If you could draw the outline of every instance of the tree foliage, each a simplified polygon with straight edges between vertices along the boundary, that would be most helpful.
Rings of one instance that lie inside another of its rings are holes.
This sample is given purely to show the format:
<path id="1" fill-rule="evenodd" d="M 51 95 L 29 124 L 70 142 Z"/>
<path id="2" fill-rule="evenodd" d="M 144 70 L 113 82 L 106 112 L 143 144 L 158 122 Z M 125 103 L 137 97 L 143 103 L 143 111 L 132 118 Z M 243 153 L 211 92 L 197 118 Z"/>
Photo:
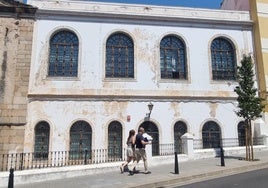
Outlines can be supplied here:
<path id="1" fill-rule="evenodd" d="M 254 79 L 253 65 L 251 56 L 244 56 L 241 62 L 241 66 L 238 66 L 237 71 L 237 79 L 239 86 L 236 87 L 234 91 L 236 92 L 238 96 L 237 100 L 238 102 L 238 106 L 239 110 L 235 113 L 240 117 L 242 117 L 246 120 L 253 120 L 262 116 L 261 114 L 263 110 L 264 106 L 262 103 L 263 99 L 257 96 L 257 91 L 258 91 L 254 86 Z"/>
<path id="2" fill-rule="evenodd" d="M 254 160 L 253 147 L 253 142 L 252 131 L 251 120 L 253 120 L 262 116 L 262 113 L 264 106 L 262 103 L 263 99 L 257 96 L 257 91 L 258 91 L 254 86 L 254 76 L 253 65 L 251 56 L 244 56 L 241 62 L 241 66 L 237 66 L 237 76 L 238 86 L 233 90 L 237 93 L 238 97 L 237 96 L 238 106 L 239 110 L 235 113 L 240 117 L 244 117 L 245 127 L 245 132 L 246 138 L 245 136 L 246 150 L 246 160 Z"/>

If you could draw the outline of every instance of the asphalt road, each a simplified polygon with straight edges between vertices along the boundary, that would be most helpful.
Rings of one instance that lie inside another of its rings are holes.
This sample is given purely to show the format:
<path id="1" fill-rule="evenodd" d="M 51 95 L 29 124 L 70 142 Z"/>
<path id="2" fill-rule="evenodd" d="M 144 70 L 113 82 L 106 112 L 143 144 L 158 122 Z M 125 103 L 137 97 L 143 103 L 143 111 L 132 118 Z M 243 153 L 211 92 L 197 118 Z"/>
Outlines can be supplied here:
<path id="1" fill-rule="evenodd" d="M 204 181 L 190 184 L 181 186 L 174 186 L 173 188 L 224 188 L 267 188 L 268 186 L 268 168 L 265 169 L 257 170 L 239 174 L 223 177 Z"/>

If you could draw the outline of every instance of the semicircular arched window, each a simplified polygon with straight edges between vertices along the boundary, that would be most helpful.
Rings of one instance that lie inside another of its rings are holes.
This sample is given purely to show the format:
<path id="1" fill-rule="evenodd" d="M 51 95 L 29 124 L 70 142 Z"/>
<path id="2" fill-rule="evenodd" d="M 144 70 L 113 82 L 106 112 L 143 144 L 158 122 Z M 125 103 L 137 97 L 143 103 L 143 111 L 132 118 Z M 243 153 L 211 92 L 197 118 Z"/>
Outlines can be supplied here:
<path id="1" fill-rule="evenodd" d="M 160 151 L 161 151 L 160 147 L 159 138 L 159 132 L 158 128 L 154 122 L 150 121 L 145 121 L 139 126 L 140 127 L 138 128 L 143 127 L 146 133 L 148 134 L 153 138 L 152 143 L 152 156 L 156 156 L 160 155 Z"/>
<path id="2" fill-rule="evenodd" d="M 245 146 L 246 144 L 245 145 L 246 139 L 246 134 L 245 123 L 246 122 L 243 121 L 239 122 L 239 123 L 237 127 L 238 133 L 238 138 L 239 146 Z"/>
<path id="3" fill-rule="evenodd" d="M 85 121 L 76 121 L 72 126 L 70 130 L 70 159 L 83 159 L 87 154 L 87 158 L 88 158 L 92 157 L 90 156 L 92 143 L 92 130 L 90 124 L 89 124 Z"/>
<path id="4" fill-rule="evenodd" d="M 106 47 L 106 61 L 105 74 L 106 78 L 134 78 L 134 44 L 132 39 L 127 35 L 123 33 L 115 33 L 110 36 L 107 40 Z"/>
<path id="5" fill-rule="evenodd" d="M 114 121 L 110 123 L 108 127 L 108 150 L 109 160 L 123 159 L 122 158 L 122 127 L 121 123 L 117 121 Z"/>
<path id="6" fill-rule="evenodd" d="M 174 127 L 174 137 L 175 151 L 179 153 L 183 153 L 182 145 L 182 141 L 181 136 L 184 135 L 187 131 L 187 125 L 183 122 L 182 121 L 178 121 L 178 123 L 177 121 Z"/>
<path id="7" fill-rule="evenodd" d="M 202 132 L 203 148 L 219 148 L 221 145 L 221 130 L 219 126 L 216 122 L 212 121 L 208 121 L 210 122 L 206 122 L 203 127 Z"/>
<path id="8" fill-rule="evenodd" d="M 236 55 L 234 45 L 228 40 L 222 37 L 218 37 L 212 41 L 211 48 L 211 52 L 212 72 L 212 79 L 215 80 L 234 80 L 236 79 L 235 74 L 236 76 Z"/>
<path id="9" fill-rule="evenodd" d="M 51 37 L 49 47 L 49 65 L 48 76 L 57 77 L 76 77 L 78 73 L 78 55 L 79 43 L 78 38 L 75 33 L 72 32 L 67 30 L 63 30 L 58 32 L 57 32 Z"/>
<path id="10" fill-rule="evenodd" d="M 184 42 L 179 38 L 176 36 L 172 35 L 168 35 L 161 40 L 160 45 L 160 63 L 161 75 L 161 79 L 187 79 L 187 73 L 186 54 L 186 50 Z"/>
<path id="11" fill-rule="evenodd" d="M 49 144 L 50 130 L 50 126 L 47 122 L 43 121 L 40 121 L 35 127 L 35 134 L 34 151 L 34 157 L 37 158 L 48 158 L 49 148 Z"/>

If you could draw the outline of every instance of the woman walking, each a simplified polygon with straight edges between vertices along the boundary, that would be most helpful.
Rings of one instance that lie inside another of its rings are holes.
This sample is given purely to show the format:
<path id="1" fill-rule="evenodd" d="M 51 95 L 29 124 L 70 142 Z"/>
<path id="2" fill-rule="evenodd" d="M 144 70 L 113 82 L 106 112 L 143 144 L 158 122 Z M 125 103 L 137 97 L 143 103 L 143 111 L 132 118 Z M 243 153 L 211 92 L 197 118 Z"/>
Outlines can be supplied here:
<path id="1" fill-rule="evenodd" d="M 126 144 L 127 144 L 127 149 L 126 151 L 127 159 L 120 167 L 121 173 L 124 173 L 124 170 L 125 166 L 129 164 L 133 159 L 134 162 L 135 158 L 135 152 L 134 154 L 135 146 L 135 139 L 136 141 L 135 129 L 134 131 L 133 129 L 129 131 L 129 136 L 128 136 Z"/>

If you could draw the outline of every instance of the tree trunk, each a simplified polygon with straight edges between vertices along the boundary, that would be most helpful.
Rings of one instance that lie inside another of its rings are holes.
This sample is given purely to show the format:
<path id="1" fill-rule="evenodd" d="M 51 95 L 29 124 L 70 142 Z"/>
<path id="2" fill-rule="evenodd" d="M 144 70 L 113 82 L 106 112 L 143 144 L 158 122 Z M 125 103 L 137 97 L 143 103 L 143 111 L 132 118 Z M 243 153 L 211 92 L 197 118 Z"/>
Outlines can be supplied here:
<path id="1" fill-rule="evenodd" d="M 246 121 L 245 119 L 245 126 L 246 144 L 245 142 L 246 148 L 246 160 L 249 161 L 253 161 L 254 159 L 253 143 L 252 129 L 251 120 L 247 119 Z"/>
<path id="2" fill-rule="evenodd" d="M 245 139 L 246 153 L 246 161 L 250 160 L 249 159 L 248 145 L 248 127 L 246 123 L 245 128 Z"/>
<path id="3" fill-rule="evenodd" d="M 252 127 L 251 122 L 250 120 L 249 123 L 250 127 L 249 125 L 250 133 L 250 141 L 251 155 L 251 161 L 255 160 L 254 159 L 253 143 Z"/>

